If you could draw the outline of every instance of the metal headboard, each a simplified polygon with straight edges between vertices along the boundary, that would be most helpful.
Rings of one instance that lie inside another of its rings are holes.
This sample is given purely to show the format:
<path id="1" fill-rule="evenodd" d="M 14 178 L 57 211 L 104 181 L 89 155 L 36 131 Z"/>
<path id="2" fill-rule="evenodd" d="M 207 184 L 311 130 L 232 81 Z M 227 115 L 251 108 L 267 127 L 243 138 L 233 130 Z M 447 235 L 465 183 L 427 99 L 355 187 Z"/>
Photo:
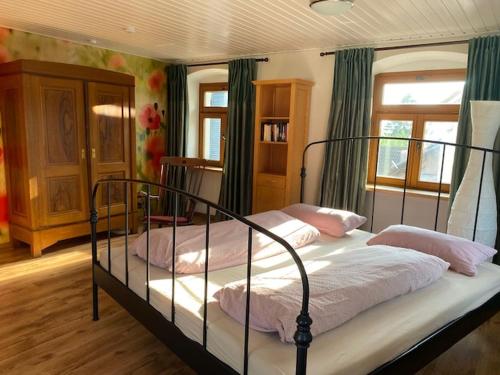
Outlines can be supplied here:
<path id="1" fill-rule="evenodd" d="M 404 141 L 408 143 L 407 148 L 407 153 L 413 143 L 424 143 L 442 145 L 442 153 L 440 173 L 436 203 L 434 230 L 437 230 L 440 205 L 442 195 L 443 175 L 445 156 L 447 147 L 458 147 L 469 151 L 474 150 L 482 152 L 483 154 L 481 173 L 475 216 L 473 235 L 473 240 L 475 240 L 480 203 L 486 157 L 488 153 L 494 155 L 500 155 L 500 150 L 490 149 L 462 144 L 438 141 L 426 140 L 418 138 L 386 137 L 388 136 L 362 136 L 358 137 L 351 137 L 321 140 L 309 143 L 304 149 L 302 157 L 300 198 L 300 202 L 304 203 L 304 197 L 305 181 L 307 176 L 306 161 L 308 151 L 314 146 L 321 145 L 350 143 L 350 149 L 355 150 L 352 146 L 355 142 L 376 142 L 376 149 L 375 156 L 377 161 L 379 160 L 380 140 L 387 140 Z M 408 169 L 409 156 L 406 161 L 402 195 L 402 204 L 400 222 L 402 225 L 404 220 L 405 206 L 408 187 Z M 373 185 L 373 198 L 371 206 L 371 214 L 370 233 L 373 229 L 375 205 L 377 186 L 377 173 L 378 161 L 375 165 L 375 171 Z"/>

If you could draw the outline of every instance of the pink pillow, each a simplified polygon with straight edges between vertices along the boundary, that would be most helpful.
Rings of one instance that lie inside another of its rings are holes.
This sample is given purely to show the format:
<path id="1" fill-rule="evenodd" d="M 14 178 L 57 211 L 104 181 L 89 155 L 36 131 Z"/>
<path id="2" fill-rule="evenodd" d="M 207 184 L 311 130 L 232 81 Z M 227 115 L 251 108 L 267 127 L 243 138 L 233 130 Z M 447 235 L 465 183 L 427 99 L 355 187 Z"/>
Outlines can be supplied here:
<path id="1" fill-rule="evenodd" d="M 497 251 L 485 245 L 462 238 L 442 233 L 415 227 L 403 225 L 392 225 L 385 229 L 366 243 L 369 245 L 387 245 L 408 248 L 439 257 L 450 264 L 450 268 L 460 273 L 470 276 L 474 276 L 477 271 L 476 266 L 495 255 Z"/>
<path id="2" fill-rule="evenodd" d="M 357 228 L 365 223 L 367 219 L 352 212 L 317 206 L 299 203 L 300 204 L 294 204 L 281 210 L 289 215 L 309 224 L 317 228 L 321 232 L 336 237 L 342 237 L 347 232 Z"/>

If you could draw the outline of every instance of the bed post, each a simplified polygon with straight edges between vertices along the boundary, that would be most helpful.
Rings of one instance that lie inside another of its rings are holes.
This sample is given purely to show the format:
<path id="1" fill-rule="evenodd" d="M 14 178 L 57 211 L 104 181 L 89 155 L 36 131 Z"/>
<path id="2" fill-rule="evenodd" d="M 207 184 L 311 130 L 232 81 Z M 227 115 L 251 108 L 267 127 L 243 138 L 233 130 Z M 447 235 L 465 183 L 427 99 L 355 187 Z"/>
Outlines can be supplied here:
<path id="1" fill-rule="evenodd" d="M 295 343 L 297 348 L 296 375 L 305 375 L 307 367 L 307 351 L 312 341 L 312 336 L 310 331 L 310 327 L 312 323 L 312 320 L 309 315 L 307 311 L 301 311 L 300 315 L 297 318 L 297 330 L 294 336 Z"/>
<path id="2" fill-rule="evenodd" d="M 307 145 L 304 150 L 302 154 L 302 163 L 300 171 L 300 203 L 304 203 L 304 193 L 305 179 L 307 175 L 305 164 L 305 161 L 306 153 L 309 147 L 309 145 Z"/>
<path id="3" fill-rule="evenodd" d="M 92 202 L 92 207 L 90 215 L 91 231 L 92 253 L 92 278 L 93 286 L 92 290 L 93 308 L 93 320 L 95 321 L 99 320 L 98 291 L 98 286 L 95 280 L 95 267 L 97 264 L 97 227 L 98 215 L 95 206 L 95 193 L 98 185 L 95 186 Z"/>
<path id="4" fill-rule="evenodd" d="M 301 168 L 300 176 L 301 180 L 300 193 L 300 203 L 304 203 L 304 189 L 305 179 L 307 175 L 305 166 L 303 165 Z"/>

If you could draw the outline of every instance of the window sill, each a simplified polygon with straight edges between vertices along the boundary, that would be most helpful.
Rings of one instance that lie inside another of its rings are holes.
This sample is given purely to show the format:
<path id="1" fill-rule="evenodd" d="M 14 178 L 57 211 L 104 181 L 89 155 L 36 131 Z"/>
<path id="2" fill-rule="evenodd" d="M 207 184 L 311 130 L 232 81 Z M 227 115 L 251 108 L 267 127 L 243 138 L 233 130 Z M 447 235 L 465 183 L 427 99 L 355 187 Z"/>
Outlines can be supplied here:
<path id="1" fill-rule="evenodd" d="M 204 168 L 206 169 L 205 170 L 213 172 L 221 173 L 223 172 L 223 168 L 219 167 L 212 166 L 208 166 Z"/>
<path id="2" fill-rule="evenodd" d="M 412 197 L 422 198 L 437 199 L 438 195 L 438 192 L 412 189 L 406 189 L 406 195 Z M 391 194 L 397 194 L 399 195 L 403 193 L 404 189 L 402 188 L 384 185 L 377 185 L 376 190 Z M 441 193 L 440 198 L 442 200 L 449 200 L 449 193 Z M 374 184 L 366 184 L 366 190 L 370 192 L 374 191 Z"/>

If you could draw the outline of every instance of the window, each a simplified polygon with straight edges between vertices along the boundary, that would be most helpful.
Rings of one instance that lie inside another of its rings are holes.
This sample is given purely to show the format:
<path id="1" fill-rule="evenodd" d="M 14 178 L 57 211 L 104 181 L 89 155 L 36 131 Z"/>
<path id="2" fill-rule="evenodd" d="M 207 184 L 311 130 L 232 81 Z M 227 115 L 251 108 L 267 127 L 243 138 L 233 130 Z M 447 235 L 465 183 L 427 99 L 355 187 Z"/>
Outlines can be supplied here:
<path id="1" fill-rule="evenodd" d="M 199 157 L 208 160 L 213 166 L 222 167 L 223 163 L 225 134 L 227 121 L 228 93 L 228 88 L 227 83 L 202 83 L 200 86 L 199 98 L 200 102 L 199 114 Z"/>
<path id="2" fill-rule="evenodd" d="M 457 132 L 459 110 L 465 81 L 465 69 L 412 72 L 383 73 L 375 77 L 373 110 L 371 135 L 405 138 L 414 138 L 455 143 Z M 449 192 L 454 156 L 454 147 L 448 145 L 443 156 L 444 145 L 398 140 L 380 140 L 377 159 L 377 141 L 370 142 L 370 151 L 368 181 L 374 184 L 376 172 L 377 184 L 402 187 L 406 178 L 408 188 L 435 191 L 439 190 L 439 183 L 442 172 L 442 191 Z"/>

